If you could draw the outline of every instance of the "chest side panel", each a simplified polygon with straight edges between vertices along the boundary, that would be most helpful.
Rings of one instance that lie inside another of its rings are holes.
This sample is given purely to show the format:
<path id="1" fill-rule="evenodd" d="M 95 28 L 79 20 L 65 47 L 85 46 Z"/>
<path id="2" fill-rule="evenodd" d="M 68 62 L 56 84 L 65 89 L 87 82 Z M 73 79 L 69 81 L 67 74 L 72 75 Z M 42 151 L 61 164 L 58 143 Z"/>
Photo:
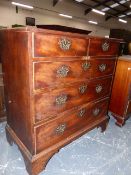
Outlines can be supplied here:
<path id="1" fill-rule="evenodd" d="M 30 86 L 29 69 L 29 50 L 30 52 L 29 42 L 31 43 L 30 37 L 28 32 L 18 32 L 11 30 L 10 30 L 3 33 L 2 32 L 3 44 L 2 57 L 3 67 L 4 77 L 3 75 L 4 80 L 5 92 L 5 100 L 7 111 L 7 123 L 16 134 L 17 136 L 29 150 L 33 153 L 33 149 L 32 120 L 30 117 Z"/>

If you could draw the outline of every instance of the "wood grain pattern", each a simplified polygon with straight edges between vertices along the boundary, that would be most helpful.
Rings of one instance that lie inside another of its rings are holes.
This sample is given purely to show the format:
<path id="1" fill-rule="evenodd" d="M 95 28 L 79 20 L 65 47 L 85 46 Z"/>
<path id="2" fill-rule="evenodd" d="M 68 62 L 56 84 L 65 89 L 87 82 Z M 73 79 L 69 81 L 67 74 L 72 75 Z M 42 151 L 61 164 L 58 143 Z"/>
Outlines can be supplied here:
<path id="1" fill-rule="evenodd" d="M 98 58 L 100 57 L 92 59 L 93 61 L 93 66 L 92 70 L 93 69 L 92 73 L 92 77 L 94 78 L 98 77 L 102 77 L 108 75 L 108 76 L 113 74 L 114 72 L 115 65 L 116 59 L 117 58 L 113 58 L 113 57 L 109 59 L 105 58 L 107 57 L 103 58 Z M 105 66 L 105 69 L 102 69 L 102 66 Z"/>
<path id="2" fill-rule="evenodd" d="M 34 104 L 35 102 L 35 117 L 36 121 L 38 121 L 44 119 L 46 120 L 56 116 L 58 114 L 65 111 L 65 110 L 69 110 L 71 108 L 82 104 L 88 102 L 93 101 L 100 98 L 111 95 L 110 94 L 110 88 L 112 77 L 107 77 L 109 78 L 94 81 L 88 82 L 89 81 L 74 84 L 69 87 L 60 89 L 56 89 L 49 91 L 45 93 L 42 92 L 35 95 Z M 65 95 L 67 96 L 67 99 L 65 103 L 61 105 L 57 105 L 56 101 L 57 100 L 55 99 L 59 97 Z M 79 89 L 82 85 L 86 85 L 87 87 L 87 88 L 83 94 L 80 93 Z M 96 91 L 96 87 L 100 85 L 101 87 L 102 85 L 102 89 L 100 93 L 97 93 Z M 47 100 L 48 98 L 48 102 Z"/>
<path id="3" fill-rule="evenodd" d="M 62 85 L 79 81 L 82 79 L 87 79 L 91 78 L 92 70 L 92 61 L 90 60 L 83 60 L 85 61 L 79 60 L 75 61 L 71 61 L 59 62 L 38 62 L 34 63 L 34 89 L 36 89 L 45 88 L 50 86 L 54 87 L 57 85 L 62 86 Z M 67 71 L 65 71 L 65 76 L 62 74 L 60 74 L 60 70 L 61 70 L 63 66 L 69 70 Z M 88 67 L 89 64 L 89 68 L 87 68 L 87 69 L 83 67 L 86 66 L 87 63 L 87 67 Z"/>
<path id="4" fill-rule="evenodd" d="M 116 71 L 115 73 L 115 77 L 114 79 L 112 91 L 110 103 L 110 110 L 113 114 L 117 121 L 117 125 L 121 126 L 125 124 L 125 121 L 127 117 L 126 113 L 128 102 L 129 97 L 130 95 L 131 77 L 131 72 L 129 68 L 131 67 L 131 62 L 128 61 L 123 59 L 121 60 L 119 59 L 117 63 Z M 122 118 L 122 120 L 119 119 Z"/>
<path id="5" fill-rule="evenodd" d="M 0 34 L 1 41 L 3 42 L 2 51 L 1 57 L 2 57 L 3 74 L 5 95 L 5 103 L 7 111 L 7 122 L 21 140 L 30 151 L 32 153 L 34 152 L 33 141 L 33 132 L 32 119 L 30 116 L 30 105 L 31 105 L 30 101 L 29 72 L 29 58 L 28 51 L 27 49 L 29 45 L 28 44 L 29 37 L 28 33 L 24 32 L 17 32 L 8 30 L 6 31 L 1 31 Z"/>
<path id="6" fill-rule="evenodd" d="M 116 41 L 108 39 L 100 38 L 102 39 L 98 38 L 92 38 L 94 39 L 90 39 L 90 43 L 89 54 L 91 56 L 97 56 L 95 55 L 100 56 L 107 55 L 105 56 L 111 55 L 109 56 L 113 55 L 111 56 L 116 56 L 118 55 L 119 43 Z M 105 42 L 109 44 L 109 49 L 107 51 L 103 51 L 102 46 L 102 44 L 106 43 Z"/>
<path id="7" fill-rule="evenodd" d="M 62 56 L 60 57 L 69 56 L 85 56 L 87 55 L 87 51 L 89 40 L 84 38 L 78 38 L 66 36 L 66 34 L 62 36 L 56 35 L 45 34 L 38 32 L 40 33 L 35 33 L 34 38 L 34 57 L 52 57 Z M 69 50 L 62 50 L 60 47 L 59 43 L 61 39 L 62 39 L 65 38 L 71 42 L 71 45 Z"/>
<path id="8" fill-rule="evenodd" d="M 41 126 L 36 128 L 36 132 L 37 152 L 39 152 L 55 144 L 59 143 L 60 140 L 68 138 L 68 136 L 74 133 L 82 128 L 87 125 L 93 122 L 94 121 L 99 120 L 101 117 L 106 116 L 107 112 L 108 102 L 108 100 L 105 100 L 100 102 L 94 103 L 85 104 L 81 106 L 79 106 L 77 110 L 74 109 L 70 111 L 63 115 L 61 114 L 57 120 L 54 120 L 54 121 L 47 124 L 47 123 Z M 62 132 L 57 133 L 57 128 L 62 125 L 60 124 L 65 124 L 65 130 Z M 82 117 L 78 116 L 81 109 L 83 109 L 83 108 L 86 110 L 84 115 Z M 98 115 L 94 116 L 93 111 L 93 110 L 97 109 L 100 109 Z"/>
<path id="9" fill-rule="evenodd" d="M 94 78 L 98 77 L 102 77 L 106 75 L 112 75 L 114 70 L 115 64 L 115 60 L 114 58 L 110 59 L 98 58 L 92 58 L 94 59 L 84 60 L 67 61 L 63 62 L 35 62 L 34 65 L 34 88 L 35 90 L 49 87 L 54 87 L 59 85 L 59 87 L 68 84 L 80 81 L 81 80 L 85 80 Z M 62 75 L 58 74 L 58 71 L 62 69 L 63 66 L 67 68 L 69 70 L 65 72 L 68 74 Z M 103 65 L 107 66 L 106 67 L 105 70 L 101 71 L 99 67 Z"/>

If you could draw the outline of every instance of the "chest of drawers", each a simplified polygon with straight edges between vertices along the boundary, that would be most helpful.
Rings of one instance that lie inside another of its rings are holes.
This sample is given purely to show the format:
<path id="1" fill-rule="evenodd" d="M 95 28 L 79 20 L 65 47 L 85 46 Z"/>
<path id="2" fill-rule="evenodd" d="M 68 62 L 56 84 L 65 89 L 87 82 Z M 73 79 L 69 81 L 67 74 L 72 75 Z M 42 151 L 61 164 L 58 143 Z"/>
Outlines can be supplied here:
<path id="1" fill-rule="evenodd" d="M 0 36 L 2 43 L 2 56 L 4 76 L 4 81 L 6 98 L 7 118 L 7 124 L 6 128 L 7 138 L 10 144 L 14 141 L 18 146 L 24 158 L 27 170 L 30 175 L 35 175 L 44 169 L 48 161 L 59 149 L 93 128 L 97 127 L 101 127 L 103 132 L 105 130 L 109 119 L 107 113 L 112 81 L 119 45 L 119 41 L 114 39 L 108 39 L 92 37 L 85 35 L 62 32 L 30 28 L 25 28 L 23 29 L 5 30 L 0 32 Z"/>
<path id="2" fill-rule="evenodd" d="M 124 125 L 126 120 L 131 116 L 131 56 L 126 56 L 122 55 L 124 56 L 119 57 L 116 68 L 116 70 L 113 85 L 111 97 L 110 103 L 110 107 L 109 108 L 112 114 L 116 120 L 116 124 L 119 126 L 123 126 Z"/>

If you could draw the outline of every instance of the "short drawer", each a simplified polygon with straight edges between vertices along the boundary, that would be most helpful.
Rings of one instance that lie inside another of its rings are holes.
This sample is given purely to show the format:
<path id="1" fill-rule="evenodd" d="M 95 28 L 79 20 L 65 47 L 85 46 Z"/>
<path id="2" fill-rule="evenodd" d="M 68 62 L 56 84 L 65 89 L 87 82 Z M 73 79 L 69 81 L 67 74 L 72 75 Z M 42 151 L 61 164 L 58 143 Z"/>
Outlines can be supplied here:
<path id="1" fill-rule="evenodd" d="M 98 77 L 109 75 L 112 75 L 114 71 L 115 65 L 115 59 L 113 58 L 108 59 L 104 58 L 96 58 L 98 57 L 91 59 L 93 60 L 93 64 L 92 67 L 93 71 L 91 72 L 93 72 L 92 76 L 93 78 Z"/>
<path id="2" fill-rule="evenodd" d="M 96 56 L 94 55 L 101 56 L 105 55 L 109 56 L 107 55 L 112 56 L 116 56 L 118 53 L 119 47 L 119 43 L 115 41 L 110 39 L 97 38 L 94 38 L 90 39 L 89 54 L 91 56 Z"/>
<path id="3" fill-rule="evenodd" d="M 131 114 L 131 100 L 129 101 L 128 101 L 127 114 L 127 115 Z"/>
<path id="4" fill-rule="evenodd" d="M 45 88 L 51 86 L 55 87 L 53 86 L 57 85 L 62 86 L 62 85 L 79 81 L 82 79 L 86 79 L 91 78 L 92 70 L 92 64 L 93 64 L 91 60 L 89 61 L 81 60 L 77 61 L 79 60 L 75 61 L 71 61 L 59 62 L 36 62 L 35 61 L 33 71 L 34 69 L 34 88 L 35 90 Z"/>
<path id="5" fill-rule="evenodd" d="M 107 96 L 109 96 L 110 92 L 110 88 L 112 77 L 110 77 L 108 78 L 99 80 L 91 81 L 86 81 L 78 83 L 75 84 L 75 83 L 70 86 L 64 88 L 51 90 L 45 93 L 40 93 L 36 94 L 34 98 L 35 108 L 35 118 L 36 122 L 42 120 L 48 120 L 51 118 L 55 118 L 57 115 L 58 114 L 70 109 L 76 106 L 82 105 L 84 103 L 96 100 L 97 99 Z"/>
<path id="6" fill-rule="evenodd" d="M 87 54 L 87 49 L 89 41 L 90 40 L 80 37 L 82 38 L 78 38 L 66 36 L 57 35 L 49 34 L 45 34 L 37 32 L 37 33 L 34 34 L 34 42 L 33 50 L 34 54 L 33 57 L 48 57 L 52 56 L 54 57 L 73 56 L 86 56 Z"/>
<path id="7" fill-rule="evenodd" d="M 36 143 L 37 149 L 36 147 L 37 153 L 38 153 L 47 148 L 61 142 L 62 140 L 66 139 L 78 131 L 80 131 L 82 128 L 91 126 L 92 123 L 106 116 L 107 112 L 108 104 L 108 100 L 104 100 L 96 103 L 86 104 L 85 104 L 81 106 L 76 109 L 70 110 L 69 112 L 62 114 L 55 120 L 51 122 L 45 124 L 41 126 L 36 128 Z"/>

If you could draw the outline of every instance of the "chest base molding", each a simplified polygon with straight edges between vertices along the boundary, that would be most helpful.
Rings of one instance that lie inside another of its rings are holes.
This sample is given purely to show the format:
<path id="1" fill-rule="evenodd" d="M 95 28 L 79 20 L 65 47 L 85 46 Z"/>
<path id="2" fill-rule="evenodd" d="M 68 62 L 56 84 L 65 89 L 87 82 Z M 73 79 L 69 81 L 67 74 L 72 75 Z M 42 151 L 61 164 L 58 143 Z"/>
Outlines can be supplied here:
<path id="1" fill-rule="evenodd" d="M 24 159 L 25 165 L 26 165 L 26 169 L 29 174 L 30 175 L 38 175 L 41 171 L 45 169 L 46 165 L 53 155 L 59 151 L 59 149 L 76 139 L 86 133 L 86 132 L 91 130 L 97 127 L 97 128 L 101 128 L 101 132 L 103 132 L 105 131 L 109 121 L 109 116 L 104 116 L 101 120 L 101 122 L 99 121 L 94 122 L 87 126 L 83 128 L 77 132 L 72 135 L 70 135 L 67 139 L 63 140 L 56 144 L 43 151 L 38 154 L 32 155 L 31 154 L 29 151 L 17 136 L 15 133 L 7 123 L 6 128 L 6 135 L 8 143 L 9 143 L 12 147 L 13 143 L 17 144 L 20 151 L 21 152 Z"/>

